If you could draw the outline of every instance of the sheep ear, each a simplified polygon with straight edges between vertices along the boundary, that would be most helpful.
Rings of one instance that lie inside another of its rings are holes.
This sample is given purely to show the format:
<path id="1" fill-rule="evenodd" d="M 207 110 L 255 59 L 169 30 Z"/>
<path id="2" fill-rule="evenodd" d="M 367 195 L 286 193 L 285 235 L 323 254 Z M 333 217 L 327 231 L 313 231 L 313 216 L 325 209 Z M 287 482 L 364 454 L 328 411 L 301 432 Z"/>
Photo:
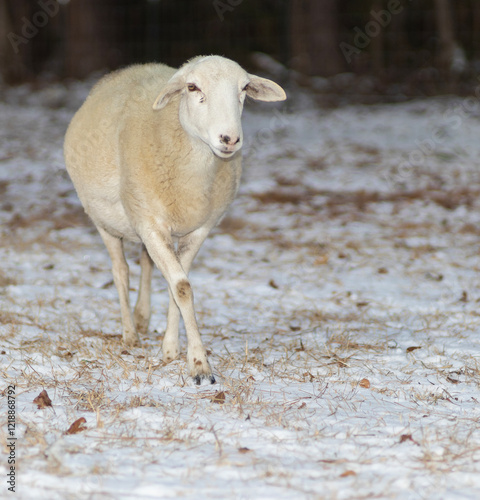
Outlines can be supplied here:
<path id="1" fill-rule="evenodd" d="M 176 78 L 169 81 L 164 88 L 157 97 L 153 105 L 153 110 L 159 110 L 165 107 L 170 101 L 173 97 L 180 93 L 183 88 L 183 79 Z"/>
<path id="2" fill-rule="evenodd" d="M 247 88 L 247 95 L 256 100 L 271 102 L 276 101 L 282 101 L 286 99 L 286 94 L 282 87 L 270 80 L 249 74 L 250 83 Z"/>

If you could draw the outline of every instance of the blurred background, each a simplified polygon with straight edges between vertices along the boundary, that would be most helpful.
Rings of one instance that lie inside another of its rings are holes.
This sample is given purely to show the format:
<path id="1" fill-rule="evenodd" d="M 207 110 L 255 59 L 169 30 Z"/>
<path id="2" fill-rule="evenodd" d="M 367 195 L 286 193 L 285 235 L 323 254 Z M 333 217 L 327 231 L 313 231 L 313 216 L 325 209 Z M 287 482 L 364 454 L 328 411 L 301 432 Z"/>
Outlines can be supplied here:
<path id="1" fill-rule="evenodd" d="M 0 74 L 4 85 L 15 85 L 30 82 L 40 85 L 50 82 L 85 78 L 95 72 L 104 72 L 136 62 L 158 61 L 177 66 L 193 55 L 214 53 L 227 56 L 258 72 L 273 73 L 284 85 L 290 83 L 305 87 L 327 96 L 346 95 L 361 101 L 383 98 L 392 100 L 448 93 L 468 94 L 478 85 L 476 75 L 480 67 L 480 0 L 75 0 L 0 0 Z"/>

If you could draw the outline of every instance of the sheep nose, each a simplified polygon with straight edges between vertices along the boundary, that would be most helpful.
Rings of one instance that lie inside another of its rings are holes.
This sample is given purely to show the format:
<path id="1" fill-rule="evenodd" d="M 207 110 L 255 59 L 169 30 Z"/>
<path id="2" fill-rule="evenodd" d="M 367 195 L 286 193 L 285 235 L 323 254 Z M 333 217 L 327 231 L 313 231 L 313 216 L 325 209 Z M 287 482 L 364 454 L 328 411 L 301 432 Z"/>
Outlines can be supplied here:
<path id="1" fill-rule="evenodd" d="M 220 142 L 226 145 L 230 145 L 232 146 L 236 144 L 240 141 L 240 137 L 234 138 L 232 139 L 230 136 L 226 135 L 220 135 Z"/>

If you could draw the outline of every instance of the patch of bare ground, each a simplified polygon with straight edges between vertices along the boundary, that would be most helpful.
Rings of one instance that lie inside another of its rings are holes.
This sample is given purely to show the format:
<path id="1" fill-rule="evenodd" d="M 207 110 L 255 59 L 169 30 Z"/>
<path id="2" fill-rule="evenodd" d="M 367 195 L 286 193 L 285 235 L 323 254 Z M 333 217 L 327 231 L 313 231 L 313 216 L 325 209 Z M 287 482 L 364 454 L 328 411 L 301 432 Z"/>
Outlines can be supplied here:
<path id="1" fill-rule="evenodd" d="M 295 241 L 284 236 L 281 231 L 274 228 L 268 228 L 243 218 L 235 217 L 227 217 L 219 224 L 218 228 L 214 229 L 214 235 L 216 232 L 223 233 L 227 233 L 237 240 L 242 241 L 269 241 L 277 247 L 284 250 L 305 249 L 317 252 L 319 244 L 315 242 L 307 242 Z"/>
<path id="2" fill-rule="evenodd" d="M 88 218 L 83 209 L 80 205 L 76 205 L 69 203 L 65 203 L 59 208 L 58 203 L 27 214 L 15 213 L 6 225 L 10 230 L 14 231 L 19 228 L 23 229 L 33 227 L 45 221 L 52 230 L 59 230 L 73 227 L 86 226 L 90 224 Z"/>
<path id="3" fill-rule="evenodd" d="M 0 288 L 8 286 L 17 284 L 17 282 L 14 278 L 7 274 L 5 274 L 0 268 Z"/>
<path id="4" fill-rule="evenodd" d="M 7 190 L 9 183 L 8 181 L 4 180 L 2 181 L 0 181 L 0 195 L 4 195 Z M 1 158 L 0 160 L 1 162 Z"/>
<path id="5" fill-rule="evenodd" d="M 472 207 L 478 199 L 480 194 L 480 188 L 465 187 L 451 190 L 421 189 L 410 191 L 399 191 L 387 193 L 363 190 L 353 191 L 341 191 L 317 190 L 310 188 L 296 186 L 295 188 L 281 186 L 275 189 L 261 193 L 255 193 L 250 196 L 264 204 L 289 204 L 298 205 L 304 203 L 311 203 L 314 198 L 320 196 L 324 199 L 321 205 L 331 211 L 332 215 L 338 214 L 338 207 L 347 206 L 352 206 L 359 211 L 365 211 L 370 204 L 385 203 L 396 203 L 419 200 L 429 203 L 433 203 L 451 211 L 461 206 Z"/>
<path id="6" fill-rule="evenodd" d="M 71 240 L 58 236 L 53 236 L 55 232 L 70 228 L 82 227 L 87 229 L 93 227 L 82 207 L 74 204 L 67 203 L 60 206 L 54 204 L 50 206 L 26 213 L 15 212 L 4 226 L 0 240 L 0 247 L 5 247 L 20 252 L 29 251 L 34 245 L 38 245 L 46 252 L 57 249 L 68 252 L 72 245 Z M 82 244 L 77 241 L 75 248 Z"/>
<path id="7" fill-rule="evenodd" d="M 465 223 L 458 229 L 458 233 L 463 234 L 473 234 L 477 236 L 480 236 L 480 225 L 476 225 L 472 223 Z"/>

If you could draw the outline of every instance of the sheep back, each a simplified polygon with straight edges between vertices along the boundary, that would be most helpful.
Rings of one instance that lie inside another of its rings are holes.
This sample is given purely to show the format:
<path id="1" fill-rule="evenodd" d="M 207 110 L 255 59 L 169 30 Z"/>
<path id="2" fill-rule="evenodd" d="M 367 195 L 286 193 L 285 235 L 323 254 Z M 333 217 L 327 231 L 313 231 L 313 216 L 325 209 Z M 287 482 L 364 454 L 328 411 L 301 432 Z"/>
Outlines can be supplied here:
<path id="1" fill-rule="evenodd" d="M 206 224 L 212 226 L 222 216 L 237 191 L 241 170 L 241 153 L 226 161 L 216 157 L 205 143 L 186 134 L 178 119 L 180 95 L 159 111 L 152 110 L 152 105 L 162 88 L 177 70 L 161 64 L 135 65 L 108 75 L 99 81 L 73 119 L 67 132 L 64 147 L 66 165 L 84 208 L 95 223 L 115 236 L 138 241 L 139 224 L 166 224 L 174 236 L 182 236 Z"/>

